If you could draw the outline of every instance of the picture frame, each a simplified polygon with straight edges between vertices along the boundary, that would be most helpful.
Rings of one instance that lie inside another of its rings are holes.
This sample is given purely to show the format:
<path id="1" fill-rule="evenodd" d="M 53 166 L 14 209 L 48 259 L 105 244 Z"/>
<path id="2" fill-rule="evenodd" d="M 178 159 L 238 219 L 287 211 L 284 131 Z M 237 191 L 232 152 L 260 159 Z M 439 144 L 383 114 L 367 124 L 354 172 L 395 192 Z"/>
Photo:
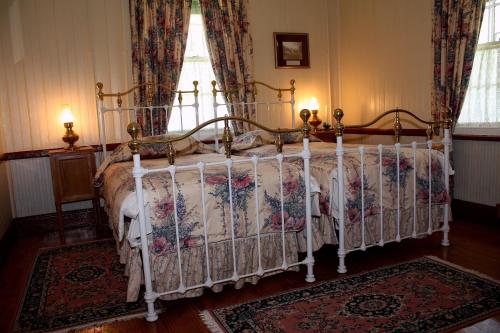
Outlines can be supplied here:
<path id="1" fill-rule="evenodd" d="M 275 65 L 275 68 L 310 68 L 310 63 L 308 39 L 308 33 L 290 33 L 274 32 Z"/>

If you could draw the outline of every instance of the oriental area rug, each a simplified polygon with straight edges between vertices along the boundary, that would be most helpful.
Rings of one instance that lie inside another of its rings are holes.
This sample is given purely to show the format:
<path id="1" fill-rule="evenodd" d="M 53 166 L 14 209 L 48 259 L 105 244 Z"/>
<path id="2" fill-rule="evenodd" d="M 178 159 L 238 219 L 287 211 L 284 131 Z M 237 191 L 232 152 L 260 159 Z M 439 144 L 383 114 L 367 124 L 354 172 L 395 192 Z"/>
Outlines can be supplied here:
<path id="1" fill-rule="evenodd" d="M 300 289 L 233 306 L 212 310 L 203 311 L 200 316 L 212 332 L 338 332 L 445 332 L 454 330 L 500 313 L 500 283 L 486 277 L 433 257 L 425 257 L 419 259 L 336 280 L 328 281 Z"/>
<path id="2" fill-rule="evenodd" d="M 27 333 L 60 331 L 144 315 L 146 309 L 142 296 L 138 302 L 126 302 L 127 279 L 124 275 L 124 265 L 120 264 L 114 240 L 109 239 L 81 244 L 40 250 L 31 275 L 15 326 L 14 331 Z"/>

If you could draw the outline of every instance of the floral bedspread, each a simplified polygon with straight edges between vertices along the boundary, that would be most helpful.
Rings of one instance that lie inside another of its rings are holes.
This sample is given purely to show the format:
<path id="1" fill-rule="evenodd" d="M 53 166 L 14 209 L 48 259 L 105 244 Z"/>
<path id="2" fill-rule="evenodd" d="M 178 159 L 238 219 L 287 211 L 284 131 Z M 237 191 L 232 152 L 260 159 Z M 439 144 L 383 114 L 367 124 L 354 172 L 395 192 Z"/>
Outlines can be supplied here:
<path id="1" fill-rule="evenodd" d="M 360 222 L 362 214 L 362 194 L 364 198 L 364 212 L 366 217 L 378 214 L 380 210 L 380 182 L 382 182 L 382 201 L 383 209 L 396 210 L 398 206 L 398 187 L 397 180 L 399 171 L 399 199 L 400 209 L 413 207 L 414 189 L 416 194 L 416 203 L 417 207 L 427 206 L 429 202 L 429 164 L 428 149 L 416 149 L 416 164 L 413 160 L 413 152 L 411 148 L 401 147 L 398 167 L 395 147 L 384 147 L 382 154 L 382 180 L 380 178 L 379 154 L 376 146 L 366 145 L 364 155 L 364 174 L 361 180 L 361 157 L 356 145 L 344 145 L 347 150 L 344 154 L 344 189 L 346 222 Z M 336 144 L 323 142 L 311 142 L 311 175 L 320 183 L 320 206 L 322 214 L 338 217 L 337 197 L 337 157 L 335 152 Z M 444 157 L 442 152 L 432 149 L 431 154 L 431 204 L 443 204 L 449 201 L 449 197 L 446 191 L 444 179 Z M 241 156 L 268 156 L 276 154 L 276 148 L 272 145 L 265 145 L 260 147 L 239 151 L 234 154 Z M 302 143 L 284 145 L 283 154 L 291 154 L 299 152 L 303 149 Z M 296 163 L 302 164 L 302 160 L 298 158 L 288 158 Z M 416 172 L 416 189 L 413 185 L 414 172 Z M 361 189 L 363 183 L 363 194 Z"/>
<path id="2" fill-rule="evenodd" d="M 231 239 L 233 224 L 235 239 L 257 234 L 256 214 L 259 216 L 261 234 L 281 232 L 283 218 L 286 231 L 297 231 L 303 228 L 305 221 L 305 188 L 302 167 L 292 163 L 283 163 L 283 217 L 281 211 L 281 196 L 279 182 L 279 170 L 277 162 L 259 162 L 256 180 L 251 162 L 232 164 L 232 197 L 228 185 L 228 172 L 226 166 L 206 166 L 204 173 L 204 185 L 206 224 L 209 243 Z M 171 175 L 167 172 L 153 173 L 142 177 L 146 204 L 146 214 L 149 218 L 153 237 L 151 248 L 152 254 L 159 255 L 177 251 L 175 219 L 177 215 L 179 243 L 182 249 L 204 245 L 204 223 L 200 171 L 196 168 L 188 170 L 177 170 L 175 178 L 175 188 L 173 188 Z M 105 171 L 103 193 L 114 232 L 118 239 L 123 239 L 123 214 L 136 219 L 137 211 L 135 196 L 135 184 L 131 173 L 133 165 L 131 161 L 111 164 Z M 219 154 L 182 155 L 176 159 L 176 165 L 191 165 L 201 161 L 205 163 L 222 161 L 226 158 Z M 142 160 L 143 168 L 156 168 L 169 166 L 165 159 Z M 128 233 L 129 242 L 138 234 L 130 234 L 134 229 L 133 220 Z M 256 185 L 258 190 L 259 212 L 256 205 Z M 230 197 L 234 208 L 234 213 L 231 218 Z M 234 156 L 233 160 L 243 159 Z"/>

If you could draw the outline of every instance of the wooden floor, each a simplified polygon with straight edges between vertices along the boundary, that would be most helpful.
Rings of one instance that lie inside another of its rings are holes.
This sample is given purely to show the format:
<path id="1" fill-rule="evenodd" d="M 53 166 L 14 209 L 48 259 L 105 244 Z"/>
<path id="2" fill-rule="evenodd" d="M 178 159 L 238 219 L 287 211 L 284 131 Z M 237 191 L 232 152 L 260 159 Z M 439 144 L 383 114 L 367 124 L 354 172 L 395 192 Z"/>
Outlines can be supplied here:
<path id="1" fill-rule="evenodd" d="M 457 264 L 484 273 L 500 281 L 500 223 L 453 222 L 450 237 L 452 245 L 445 248 L 440 245 L 440 233 L 424 239 L 403 241 L 399 244 L 389 244 L 381 248 L 371 248 L 364 253 L 360 252 L 348 254 L 346 262 L 348 270 L 348 275 L 426 255 L 433 255 Z M 149 323 L 143 318 L 106 324 L 78 331 L 87 333 L 94 332 L 208 332 L 198 315 L 200 310 L 224 306 L 255 299 L 279 292 L 308 285 L 304 281 L 305 273 L 303 271 L 286 273 L 262 279 L 257 286 L 247 285 L 238 291 L 227 285 L 222 292 L 217 294 L 207 291 L 202 297 L 165 302 L 166 312 L 161 314 L 157 322 Z M 60 241 L 56 232 L 31 232 L 24 230 L 21 235 L 17 235 L 7 253 L 2 253 L 0 264 L 0 332 L 7 332 L 11 331 L 38 248 L 59 245 Z M 316 255 L 315 275 L 318 281 L 340 277 L 336 271 L 337 261 L 335 247 L 326 247 Z M 66 243 L 71 244 L 110 237 L 110 232 L 107 227 L 82 226 L 66 232 Z M 461 332 L 500 332 L 500 314 L 458 331 Z"/>

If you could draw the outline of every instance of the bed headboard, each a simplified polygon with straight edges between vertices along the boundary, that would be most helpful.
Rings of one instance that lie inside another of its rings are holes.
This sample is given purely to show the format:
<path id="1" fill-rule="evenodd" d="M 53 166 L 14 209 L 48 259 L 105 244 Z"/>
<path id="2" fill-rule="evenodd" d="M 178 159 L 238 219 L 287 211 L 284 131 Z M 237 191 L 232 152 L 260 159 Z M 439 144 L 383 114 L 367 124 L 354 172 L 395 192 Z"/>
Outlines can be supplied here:
<path id="1" fill-rule="evenodd" d="M 225 107 L 226 112 L 231 113 L 231 108 L 238 106 L 246 108 L 252 108 L 256 111 L 257 117 L 257 122 L 262 123 L 270 123 L 273 115 L 278 114 L 280 127 L 288 127 L 295 128 L 295 79 L 289 81 L 290 86 L 286 88 L 275 87 L 260 81 L 253 81 L 246 84 L 242 84 L 234 88 L 227 90 L 220 90 L 216 88 L 216 81 L 212 81 L 212 89 L 214 114 L 214 118 L 220 115 L 217 112 L 220 107 Z M 234 97 L 243 86 L 251 93 L 254 101 L 246 103 L 239 103 L 233 102 Z M 289 112 L 291 119 L 291 123 L 286 124 L 283 120 L 283 116 L 285 112 Z M 217 123 L 216 124 L 216 132 L 218 132 Z"/>
<path id="2" fill-rule="evenodd" d="M 422 124 L 426 125 L 426 131 L 427 139 L 431 141 L 433 134 L 439 134 L 440 128 L 449 129 L 451 125 L 451 110 L 447 109 L 442 113 L 443 117 L 442 121 L 427 121 L 419 117 L 410 111 L 402 109 L 395 109 L 389 110 L 379 115 L 369 122 L 361 124 L 347 125 L 343 124 L 342 120 L 344 113 L 342 109 L 336 108 L 338 109 L 332 110 L 332 119 L 336 119 L 336 124 L 334 125 L 334 129 L 336 136 L 343 136 L 345 128 L 346 129 L 367 128 L 375 124 L 381 120 L 391 115 L 394 115 L 393 129 L 396 140 L 399 144 L 403 128 L 401 120 L 401 114 L 407 115 L 414 120 Z"/>
<path id="3" fill-rule="evenodd" d="M 157 84 L 147 83 L 135 86 L 125 91 L 105 93 L 103 83 L 99 82 L 96 84 L 97 90 L 97 108 L 99 135 L 100 145 L 102 146 L 103 156 L 106 156 L 107 149 L 105 144 L 110 140 L 122 142 L 127 140 L 126 129 L 126 125 L 132 121 L 138 123 L 141 127 L 142 132 L 144 136 L 165 134 L 169 133 L 169 129 L 167 118 L 176 112 L 180 115 L 181 132 L 186 130 L 183 120 L 194 115 L 196 127 L 200 124 L 199 118 L 198 87 L 198 81 L 193 81 L 193 90 L 175 90 L 170 92 L 176 95 L 173 105 L 153 105 L 154 95 L 154 91 L 159 88 L 167 90 L 167 87 L 161 84 Z M 133 92 L 139 90 L 145 90 L 147 98 L 147 106 L 138 106 L 134 104 Z M 192 95 L 194 103 L 183 104 L 186 95 Z"/>

